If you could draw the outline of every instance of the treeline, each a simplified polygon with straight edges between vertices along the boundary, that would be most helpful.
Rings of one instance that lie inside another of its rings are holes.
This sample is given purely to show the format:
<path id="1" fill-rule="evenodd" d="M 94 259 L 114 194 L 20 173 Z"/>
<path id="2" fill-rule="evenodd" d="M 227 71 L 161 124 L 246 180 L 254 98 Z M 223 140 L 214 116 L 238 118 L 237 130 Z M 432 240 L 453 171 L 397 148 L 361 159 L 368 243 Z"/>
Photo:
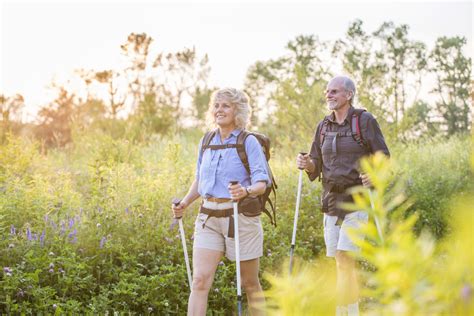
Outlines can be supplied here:
<path id="1" fill-rule="evenodd" d="M 388 138 L 406 141 L 424 135 L 432 136 L 438 134 L 445 136 L 469 132 L 471 124 L 471 59 L 462 53 L 467 39 L 460 37 L 439 37 L 431 49 L 424 43 L 410 39 L 408 26 L 385 22 L 371 34 L 364 30 L 362 21 L 356 20 L 350 24 L 344 38 L 333 41 L 322 41 L 315 35 L 300 35 L 286 45 L 286 54 L 280 58 L 257 62 L 249 68 L 245 81 L 245 89 L 252 98 L 253 116 L 252 121 L 254 126 L 274 136 L 280 144 L 300 142 L 306 143 L 317 121 L 327 112 L 324 97 L 326 81 L 341 68 L 356 80 L 358 104 L 375 114 Z M 46 147 L 63 146 L 73 141 L 75 132 L 94 130 L 136 141 L 146 141 L 153 135 L 164 135 L 186 129 L 203 126 L 210 94 L 216 88 L 209 85 L 210 66 L 207 55 L 200 56 L 193 47 L 172 53 L 151 53 L 152 38 L 148 35 L 131 33 L 120 49 L 128 63 L 124 69 L 93 70 L 77 70 L 73 76 L 79 78 L 83 93 L 64 85 L 52 84 L 52 88 L 57 91 L 55 99 L 40 109 L 35 123 L 24 124 L 19 118 L 25 105 L 22 94 L 10 96 L 0 94 L 1 112 L 1 136 L 4 141 L 8 132 L 37 137 Z M 424 100 L 428 94 L 433 101 Z M 428 93 L 419 93 L 429 88 Z"/>

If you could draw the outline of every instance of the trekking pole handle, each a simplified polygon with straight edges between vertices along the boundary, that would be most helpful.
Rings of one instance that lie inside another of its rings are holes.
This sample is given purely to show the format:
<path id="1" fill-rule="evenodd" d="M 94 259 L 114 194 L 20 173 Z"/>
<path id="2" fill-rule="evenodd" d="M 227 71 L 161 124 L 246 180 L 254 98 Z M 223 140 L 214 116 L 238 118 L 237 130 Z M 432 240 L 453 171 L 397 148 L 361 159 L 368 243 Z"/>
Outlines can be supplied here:
<path id="1" fill-rule="evenodd" d="M 172 203 L 174 206 L 178 206 L 181 202 L 181 199 L 175 197 L 175 198 L 172 199 Z M 173 218 L 180 219 L 182 218 L 182 216 L 180 217 L 175 217 Z"/>
<path id="2" fill-rule="evenodd" d="M 307 152 L 303 151 L 300 151 L 299 154 L 304 156 L 308 153 Z M 299 168 L 297 169 L 304 170 L 300 168 Z"/>

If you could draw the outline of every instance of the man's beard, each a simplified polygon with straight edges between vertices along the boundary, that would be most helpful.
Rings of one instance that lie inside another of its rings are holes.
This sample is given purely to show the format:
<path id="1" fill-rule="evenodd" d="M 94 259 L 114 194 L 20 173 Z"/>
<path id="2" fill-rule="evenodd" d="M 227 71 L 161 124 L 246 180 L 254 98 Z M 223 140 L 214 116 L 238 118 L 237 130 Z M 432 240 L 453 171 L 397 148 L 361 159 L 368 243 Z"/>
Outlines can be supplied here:
<path id="1" fill-rule="evenodd" d="M 334 101 L 329 101 L 331 102 L 327 102 L 327 105 L 328 109 L 332 111 L 332 110 L 336 110 L 340 108 L 341 107 L 339 103 L 338 105 L 338 102 Z"/>

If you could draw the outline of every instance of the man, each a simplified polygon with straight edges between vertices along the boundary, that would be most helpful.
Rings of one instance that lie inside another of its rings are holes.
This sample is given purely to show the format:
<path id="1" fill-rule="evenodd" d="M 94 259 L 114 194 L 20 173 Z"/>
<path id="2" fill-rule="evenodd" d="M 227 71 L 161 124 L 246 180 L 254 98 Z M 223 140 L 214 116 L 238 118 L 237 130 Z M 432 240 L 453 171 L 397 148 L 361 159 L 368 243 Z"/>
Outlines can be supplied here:
<path id="1" fill-rule="evenodd" d="M 312 144 L 310 155 L 297 155 L 297 167 L 306 170 L 311 182 L 322 175 L 323 190 L 322 203 L 322 210 L 324 214 L 324 237 L 327 250 L 327 256 L 335 257 L 337 269 L 337 302 L 336 315 L 359 315 L 358 299 L 359 293 L 355 259 L 348 253 L 358 251 L 357 247 L 348 236 L 348 228 L 358 227 L 362 222 L 368 222 L 368 213 L 360 211 L 349 213 L 340 208 L 340 202 L 352 202 L 352 197 L 345 192 L 348 188 L 359 185 L 370 186 L 370 181 L 366 175 L 359 174 L 358 163 L 361 157 L 381 151 L 389 157 L 389 152 L 378 124 L 373 115 L 365 111 L 353 107 L 354 98 L 356 93 L 355 85 L 351 79 L 345 76 L 339 76 L 334 78 L 327 84 L 326 99 L 328 107 L 332 112 L 319 123 Z"/>

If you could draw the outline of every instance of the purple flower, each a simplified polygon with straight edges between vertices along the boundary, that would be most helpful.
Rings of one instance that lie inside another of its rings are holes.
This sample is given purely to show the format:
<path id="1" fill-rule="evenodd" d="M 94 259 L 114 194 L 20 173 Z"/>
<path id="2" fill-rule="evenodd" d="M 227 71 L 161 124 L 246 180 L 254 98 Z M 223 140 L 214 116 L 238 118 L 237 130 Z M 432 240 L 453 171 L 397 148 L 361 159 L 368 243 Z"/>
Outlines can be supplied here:
<path id="1" fill-rule="evenodd" d="M 15 235 L 16 234 L 16 230 L 13 224 L 11 226 L 11 230 L 10 231 L 11 235 Z"/>
<path id="2" fill-rule="evenodd" d="M 36 233 L 34 234 L 32 235 L 34 236 L 32 236 L 34 240 L 38 240 L 38 234 Z"/>
<path id="3" fill-rule="evenodd" d="M 73 231 L 67 235 L 69 236 L 67 237 L 71 238 L 75 237 L 77 233 L 77 229 L 73 229 L 75 230 Z"/>
<path id="4" fill-rule="evenodd" d="M 60 273 L 66 273 L 64 272 L 66 271 L 61 268 L 59 268 L 58 271 Z"/>
<path id="5" fill-rule="evenodd" d="M 218 265 L 220 266 L 224 266 L 224 262 L 222 261 L 220 261 Z"/>
<path id="6" fill-rule="evenodd" d="M 105 244 L 107 240 L 107 239 L 104 235 L 100 241 L 100 248 L 104 248 L 103 247 Z"/>
<path id="7" fill-rule="evenodd" d="M 54 269 L 49 269 L 49 271 L 48 269 L 49 273 L 54 273 Z"/>
<path id="8" fill-rule="evenodd" d="M 26 232 L 27 238 L 27 239 L 31 241 L 32 240 L 33 240 L 31 232 L 29 227 L 28 227 Z"/>
<path id="9" fill-rule="evenodd" d="M 4 267 L 3 270 L 5 273 L 12 273 L 12 269 L 9 267 Z"/>
<path id="10" fill-rule="evenodd" d="M 69 221 L 69 228 L 73 228 L 72 227 L 74 224 L 74 220 L 72 217 Z"/>
<path id="11" fill-rule="evenodd" d="M 22 289 L 19 289 L 18 293 L 17 291 L 17 297 L 24 297 L 24 291 Z"/>
<path id="12" fill-rule="evenodd" d="M 129 209 L 127 206 L 125 209 L 125 213 L 128 214 L 129 214 Z"/>
<path id="13" fill-rule="evenodd" d="M 64 232 L 65 234 L 65 229 L 66 231 L 64 221 L 62 221 L 61 224 L 60 234 L 61 236 Z"/>
<path id="14" fill-rule="evenodd" d="M 49 266 L 50 270 L 52 268 L 54 268 L 54 263 L 50 263 Z"/>
<path id="15" fill-rule="evenodd" d="M 472 294 L 473 290 L 471 285 L 469 284 L 465 284 L 461 290 L 461 297 L 466 303 L 469 302 L 472 296 Z"/>
<path id="16" fill-rule="evenodd" d="M 46 224 L 48 221 L 48 215 L 47 213 L 44 217 L 44 220 Z"/>
<path id="17" fill-rule="evenodd" d="M 41 235 L 40 236 L 40 245 L 43 246 L 44 246 L 45 232 L 45 230 L 43 230 Z"/>
<path id="18" fill-rule="evenodd" d="M 172 244 L 170 243 L 173 243 L 173 239 L 168 237 L 165 237 L 165 239 L 168 243 Z"/>
<path id="19" fill-rule="evenodd" d="M 53 309 L 56 309 L 57 308 L 57 304 L 53 304 L 52 308 L 53 306 Z"/>
<path id="20" fill-rule="evenodd" d="M 52 220 L 51 219 L 50 224 L 53 229 L 56 229 L 57 227 L 56 223 Z"/>

